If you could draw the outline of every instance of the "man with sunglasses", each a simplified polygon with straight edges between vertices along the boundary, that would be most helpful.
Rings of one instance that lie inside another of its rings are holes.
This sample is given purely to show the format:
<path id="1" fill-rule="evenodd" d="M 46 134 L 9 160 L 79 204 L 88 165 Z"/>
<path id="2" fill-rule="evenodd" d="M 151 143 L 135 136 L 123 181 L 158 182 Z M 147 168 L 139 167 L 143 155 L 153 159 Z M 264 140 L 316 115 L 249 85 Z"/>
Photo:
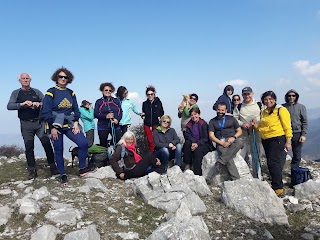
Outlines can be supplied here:
<path id="1" fill-rule="evenodd" d="M 12 92 L 11 96 L 7 105 L 8 110 L 18 110 L 18 118 L 20 119 L 21 133 L 24 140 L 25 148 L 25 153 L 27 161 L 28 179 L 32 179 L 37 177 L 37 173 L 35 161 L 34 150 L 34 140 L 35 134 L 39 138 L 42 145 L 45 151 L 48 163 L 51 171 L 51 175 L 59 174 L 55 164 L 54 159 L 54 155 L 52 147 L 49 139 L 47 135 L 43 135 L 41 132 L 39 120 L 39 115 L 42 103 L 41 102 L 44 96 L 41 91 L 37 89 L 29 87 L 32 79 L 28 73 L 22 73 L 18 75 L 18 79 L 21 85 L 21 88 L 17 89 Z"/>
<path id="2" fill-rule="evenodd" d="M 306 140 L 306 138 L 308 127 L 307 114 L 306 107 L 302 104 L 298 103 L 299 95 L 297 91 L 290 89 L 285 95 L 285 102 L 287 102 L 282 105 L 290 112 L 291 122 L 292 132 L 293 130 L 292 147 L 293 157 L 291 163 L 291 169 L 300 165 L 301 159 L 301 151 L 303 144 Z"/>

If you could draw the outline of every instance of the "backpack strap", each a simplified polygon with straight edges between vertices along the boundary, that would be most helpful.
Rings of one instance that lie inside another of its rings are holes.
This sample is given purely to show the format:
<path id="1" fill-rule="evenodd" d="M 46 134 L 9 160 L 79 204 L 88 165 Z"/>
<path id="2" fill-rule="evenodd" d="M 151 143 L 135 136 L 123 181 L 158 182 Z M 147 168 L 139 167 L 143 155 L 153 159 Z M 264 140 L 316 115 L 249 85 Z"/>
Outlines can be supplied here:
<path id="1" fill-rule="evenodd" d="M 121 155 L 120 153 L 121 158 L 125 158 L 124 157 L 126 153 L 126 150 L 124 145 L 121 144 L 120 147 L 121 145 Z"/>
<path id="2" fill-rule="evenodd" d="M 239 113 L 242 105 L 242 103 L 241 103 L 237 105 L 237 106 Z"/>
<path id="3" fill-rule="evenodd" d="M 261 102 L 257 102 L 258 105 L 261 111 L 262 108 L 262 103 Z"/>

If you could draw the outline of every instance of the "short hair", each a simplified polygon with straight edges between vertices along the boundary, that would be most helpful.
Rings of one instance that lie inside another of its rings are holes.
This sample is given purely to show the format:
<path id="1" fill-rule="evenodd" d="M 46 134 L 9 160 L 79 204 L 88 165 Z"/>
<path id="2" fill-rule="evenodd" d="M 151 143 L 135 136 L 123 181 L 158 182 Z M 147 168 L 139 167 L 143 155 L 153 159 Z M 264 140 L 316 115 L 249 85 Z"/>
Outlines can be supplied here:
<path id="1" fill-rule="evenodd" d="M 20 73 L 18 76 L 18 80 L 20 80 L 22 74 L 27 74 L 29 76 L 30 80 L 32 79 L 31 75 L 27 73 Z"/>
<path id="2" fill-rule="evenodd" d="M 241 96 L 238 94 L 236 94 L 232 96 L 232 101 L 234 98 L 235 97 L 239 97 L 240 101 L 241 100 Z"/>
<path id="3" fill-rule="evenodd" d="M 59 74 L 61 72 L 65 73 L 68 78 L 67 84 L 68 83 L 72 83 L 73 79 L 74 79 L 74 75 L 66 68 L 64 67 L 60 67 L 62 68 L 57 69 L 53 74 L 51 77 L 51 80 L 57 83 L 58 82 Z"/>
<path id="4" fill-rule="evenodd" d="M 120 100 L 123 100 L 124 99 L 123 95 L 124 93 L 127 89 L 127 88 L 123 86 L 119 86 L 116 93 L 116 97 L 120 98 Z"/>
<path id="5" fill-rule="evenodd" d="M 124 133 L 120 140 L 119 139 L 118 145 L 122 145 L 120 144 L 125 143 L 125 140 L 130 138 L 133 137 L 134 141 L 134 143 L 136 143 L 136 139 L 135 135 L 132 131 L 128 130 L 128 131 Z"/>
<path id="6" fill-rule="evenodd" d="M 221 102 L 217 104 L 217 109 L 218 107 L 219 106 L 225 106 L 227 109 L 227 104 L 225 102 Z"/>
<path id="7" fill-rule="evenodd" d="M 112 92 L 112 94 L 115 90 L 115 89 L 114 85 L 110 82 L 104 82 L 106 83 L 101 83 L 99 89 L 101 92 L 103 91 L 106 86 L 110 87 Z"/>
<path id="8" fill-rule="evenodd" d="M 170 128 L 172 121 L 172 120 L 170 116 L 168 115 L 164 115 L 160 118 L 160 122 L 161 122 L 166 119 L 169 119 L 170 123 L 168 125 Z"/>
<path id="9" fill-rule="evenodd" d="M 152 91 L 152 92 L 156 93 L 156 90 L 154 86 L 152 85 L 148 85 L 146 89 L 146 92 L 145 92 L 147 96 L 148 91 Z"/>
<path id="10" fill-rule="evenodd" d="M 261 96 L 261 102 L 263 103 L 264 102 L 264 98 L 267 98 L 265 97 L 270 96 L 275 99 L 276 102 L 277 99 L 276 94 L 272 91 L 268 91 L 264 92 Z"/>
<path id="11" fill-rule="evenodd" d="M 193 112 L 200 114 L 201 112 L 199 108 L 197 107 L 193 107 L 195 108 L 191 108 L 189 112 L 190 116 Z"/>

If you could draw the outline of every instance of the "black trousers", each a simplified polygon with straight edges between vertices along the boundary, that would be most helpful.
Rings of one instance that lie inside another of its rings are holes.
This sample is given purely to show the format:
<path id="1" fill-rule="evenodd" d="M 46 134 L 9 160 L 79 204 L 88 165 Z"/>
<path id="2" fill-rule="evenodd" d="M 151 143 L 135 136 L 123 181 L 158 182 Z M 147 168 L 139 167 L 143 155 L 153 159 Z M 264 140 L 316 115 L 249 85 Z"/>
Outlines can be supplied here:
<path id="1" fill-rule="evenodd" d="M 125 179 L 136 178 L 144 176 L 148 173 L 154 171 L 160 174 L 165 172 L 165 170 L 163 166 L 160 166 L 156 165 L 156 156 L 152 153 L 149 152 L 141 159 L 133 169 L 125 172 Z M 147 172 L 147 170 L 149 166 L 151 166 L 151 170 Z"/>
<path id="2" fill-rule="evenodd" d="M 35 165 L 34 146 L 35 134 L 38 137 L 45 151 L 49 167 L 51 168 L 55 168 L 54 154 L 52 146 L 49 137 L 41 132 L 39 121 L 26 121 L 20 120 L 21 133 L 24 141 L 26 158 L 27 160 L 28 170 L 33 170 L 37 167 Z"/>
<path id="3" fill-rule="evenodd" d="M 285 136 L 278 136 L 280 137 L 275 137 L 267 139 L 263 139 L 262 142 L 265 152 L 267 160 L 268 169 L 271 176 L 271 185 L 274 190 L 283 188 L 282 176 L 282 172 L 283 168 L 286 158 L 286 151 L 284 150 L 285 142 L 286 141 Z"/>
<path id="4" fill-rule="evenodd" d="M 301 132 L 295 132 L 297 133 L 293 133 L 292 144 L 292 149 L 293 155 L 291 163 L 291 168 L 298 167 L 300 165 L 301 159 L 301 152 L 303 144 L 302 142 L 299 142 L 299 140 L 301 136 Z"/>
<path id="5" fill-rule="evenodd" d="M 183 147 L 183 160 L 185 164 L 189 164 L 193 166 L 193 170 L 194 174 L 202 176 L 202 162 L 203 158 L 210 150 L 209 146 L 208 145 L 198 146 L 198 147 L 195 151 L 191 151 L 191 147 L 192 143 L 190 140 L 186 140 Z"/>
<path id="6" fill-rule="evenodd" d="M 98 134 L 101 146 L 108 147 L 108 136 L 110 133 L 112 137 L 111 142 L 111 144 L 115 146 L 118 142 L 122 136 L 122 133 L 120 128 L 116 130 L 115 129 L 115 143 L 113 139 L 114 137 L 112 134 L 112 130 L 111 129 L 105 130 L 98 130 Z"/>

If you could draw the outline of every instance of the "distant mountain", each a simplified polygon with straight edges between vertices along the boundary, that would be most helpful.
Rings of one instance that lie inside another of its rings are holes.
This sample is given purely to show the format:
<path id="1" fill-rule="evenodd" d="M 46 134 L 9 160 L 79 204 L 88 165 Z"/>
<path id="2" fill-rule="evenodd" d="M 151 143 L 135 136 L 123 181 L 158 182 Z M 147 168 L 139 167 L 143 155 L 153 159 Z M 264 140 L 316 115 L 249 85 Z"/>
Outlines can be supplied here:
<path id="1" fill-rule="evenodd" d="M 306 155 L 312 159 L 319 159 L 320 157 L 320 117 L 316 119 L 313 119 L 309 118 L 308 125 L 308 131 L 307 140 L 304 145 L 302 149 L 302 155 L 304 156 Z"/>

